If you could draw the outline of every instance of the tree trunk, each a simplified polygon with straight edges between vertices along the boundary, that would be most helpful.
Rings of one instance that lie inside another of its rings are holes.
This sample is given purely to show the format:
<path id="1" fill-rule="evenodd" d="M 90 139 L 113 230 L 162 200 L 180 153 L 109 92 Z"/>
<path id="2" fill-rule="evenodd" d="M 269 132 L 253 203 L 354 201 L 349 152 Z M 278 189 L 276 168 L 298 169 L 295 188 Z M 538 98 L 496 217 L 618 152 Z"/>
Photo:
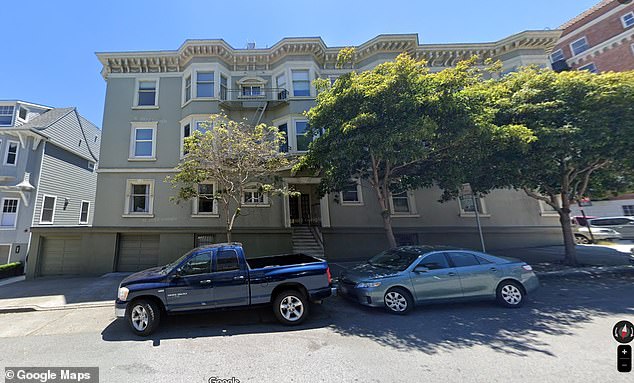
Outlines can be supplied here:
<path id="1" fill-rule="evenodd" d="M 228 228 L 226 232 L 227 242 L 230 243 L 232 242 L 232 233 L 231 229 Z"/>
<path id="2" fill-rule="evenodd" d="M 388 206 L 389 204 L 386 197 L 380 188 L 376 187 L 375 186 L 375 190 L 381 210 L 381 214 L 384 228 L 388 242 L 389 248 L 393 248 L 397 246 L 395 238 L 393 231 L 391 218 L 390 211 Z"/>
<path id="3" fill-rule="evenodd" d="M 559 218 L 562 229 L 565 251 L 564 264 L 572 266 L 577 266 L 576 249 L 576 245 L 574 236 L 572 230 L 572 226 L 570 218 L 570 207 L 563 207 L 559 213 Z"/>

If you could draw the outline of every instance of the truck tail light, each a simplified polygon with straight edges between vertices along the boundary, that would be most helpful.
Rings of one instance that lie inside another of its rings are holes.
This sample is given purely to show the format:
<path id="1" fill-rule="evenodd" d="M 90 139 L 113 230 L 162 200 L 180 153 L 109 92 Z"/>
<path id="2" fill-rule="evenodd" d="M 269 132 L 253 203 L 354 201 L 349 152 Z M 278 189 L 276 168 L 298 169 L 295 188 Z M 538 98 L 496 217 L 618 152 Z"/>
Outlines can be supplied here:
<path id="1" fill-rule="evenodd" d="M 327 278 L 329 285 L 332 281 L 332 279 L 329 267 L 328 266 L 326 271 L 327 277 Z"/>

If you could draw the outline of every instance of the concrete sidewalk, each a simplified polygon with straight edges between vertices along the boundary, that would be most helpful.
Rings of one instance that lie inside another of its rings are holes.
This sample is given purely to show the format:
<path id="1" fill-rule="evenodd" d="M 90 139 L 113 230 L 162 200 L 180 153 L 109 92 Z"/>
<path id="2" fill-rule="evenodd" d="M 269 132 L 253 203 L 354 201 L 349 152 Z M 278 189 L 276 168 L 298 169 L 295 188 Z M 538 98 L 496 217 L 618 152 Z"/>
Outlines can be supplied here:
<path id="1" fill-rule="evenodd" d="M 73 308 L 111 306 L 116 298 L 117 288 L 121 280 L 126 277 L 129 273 L 110 273 L 99 277 L 51 277 L 20 281 L 6 285 L 0 286 L 0 313 L 5 312 L 67 309 Z"/>

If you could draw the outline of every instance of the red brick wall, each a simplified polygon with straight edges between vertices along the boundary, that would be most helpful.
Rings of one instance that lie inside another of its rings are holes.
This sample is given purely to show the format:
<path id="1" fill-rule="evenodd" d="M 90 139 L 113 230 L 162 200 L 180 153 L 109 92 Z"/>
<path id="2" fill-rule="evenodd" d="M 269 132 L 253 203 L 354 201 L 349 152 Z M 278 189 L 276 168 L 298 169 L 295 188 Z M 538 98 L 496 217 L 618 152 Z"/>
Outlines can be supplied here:
<path id="1" fill-rule="evenodd" d="M 632 40 L 619 46 L 606 51 L 605 52 L 594 57 L 590 57 L 577 65 L 573 66 L 576 68 L 583 66 L 591 62 L 595 64 L 598 70 L 602 72 L 609 71 L 621 71 L 634 70 L 634 50 L 631 45 L 634 44 L 634 40 Z"/>

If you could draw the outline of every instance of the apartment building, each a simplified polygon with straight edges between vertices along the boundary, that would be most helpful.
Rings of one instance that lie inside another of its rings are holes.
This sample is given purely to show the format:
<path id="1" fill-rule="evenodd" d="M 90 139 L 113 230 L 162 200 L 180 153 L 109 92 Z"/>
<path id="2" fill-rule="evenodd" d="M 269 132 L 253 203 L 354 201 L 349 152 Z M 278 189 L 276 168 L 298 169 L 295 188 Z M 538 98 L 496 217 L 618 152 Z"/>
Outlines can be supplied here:
<path id="1" fill-rule="evenodd" d="M 630 1 L 608 0 L 603 0 L 593 7 L 567 22 L 558 28 L 563 31 L 560 39 L 550 56 L 553 69 L 558 71 L 573 69 L 590 71 L 594 73 L 610 71 L 619 71 L 634 70 L 634 2 Z"/>
<path id="2" fill-rule="evenodd" d="M 97 176 L 95 169 L 99 158 L 100 130 L 77 112 L 76 108 L 57 108 L 21 101 L 0 101 L 0 204 L 0 264 L 25 260 L 30 243 L 31 227 L 72 227 L 92 225 Z M 48 256 L 42 267 L 50 273 L 57 273 L 67 270 L 62 267 L 63 258 L 54 255 L 64 253 L 64 242 L 52 240 L 47 243 Z M 69 262 L 68 272 L 79 272 L 76 262 Z"/>
<path id="3" fill-rule="evenodd" d="M 307 133 L 307 121 L 303 113 L 315 104 L 314 78 L 327 78 L 333 81 L 347 71 L 370 69 L 405 52 L 419 59 L 425 59 L 432 70 L 439 71 L 476 54 L 482 62 L 488 58 L 502 61 L 504 71 L 512 71 L 523 65 L 549 66 L 548 54 L 559 38 L 560 31 L 526 31 L 495 42 L 467 44 L 421 44 L 416 34 L 380 35 L 358 46 L 351 67 L 337 69 L 335 63 L 340 47 L 328 47 L 321 38 L 285 38 L 269 48 L 234 48 L 222 40 L 187 40 L 178 50 L 101 53 L 96 54 L 103 67 L 102 74 L 107 83 L 94 227 L 73 230 L 74 240 L 82 245 L 80 262 L 83 273 L 95 274 L 113 271 L 131 271 L 169 262 L 197 245 L 225 240 L 222 213 L 214 202 L 203 198 L 178 205 L 169 200 L 176 193 L 165 180 L 183 157 L 183 141 L 212 114 L 223 112 L 233 119 L 245 119 L 254 124 L 262 122 L 277 126 L 288 134 L 287 144 L 280 149 L 292 155 L 304 153 L 312 139 Z M 386 246 L 378 204 L 370 188 L 362 183 L 352 183 L 347 190 L 320 197 L 317 191 L 319 176 L 312 173 L 297 174 L 286 172 L 280 175 L 285 183 L 302 194 L 297 197 L 283 197 L 264 194 L 254 188 L 243 195 L 245 206 L 235 225 L 233 238 L 243 243 L 250 256 L 293 251 L 309 251 L 334 260 L 371 255 Z M 497 190 L 473 204 L 469 199 L 439 203 L 440 189 L 425 189 L 392 195 L 391 208 L 396 235 L 400 243 L 445 243 L 474 247 L 479 245 L 474 209 L 479 211 L 484 226 L 485 240 L 490 249 L 559 243 L 561 236 L 556 215 L 546 207 L 516 191 Z M 33 230 L 39 245 L 31 248 L 28 276 L 46 275 L 39 266 L 48 256 L 47 243 L 68 235 L 67 231 L 52 228 Z M 211 181 L 198 187 L 202 194 L 212 194 L 217 186 Z"/>

